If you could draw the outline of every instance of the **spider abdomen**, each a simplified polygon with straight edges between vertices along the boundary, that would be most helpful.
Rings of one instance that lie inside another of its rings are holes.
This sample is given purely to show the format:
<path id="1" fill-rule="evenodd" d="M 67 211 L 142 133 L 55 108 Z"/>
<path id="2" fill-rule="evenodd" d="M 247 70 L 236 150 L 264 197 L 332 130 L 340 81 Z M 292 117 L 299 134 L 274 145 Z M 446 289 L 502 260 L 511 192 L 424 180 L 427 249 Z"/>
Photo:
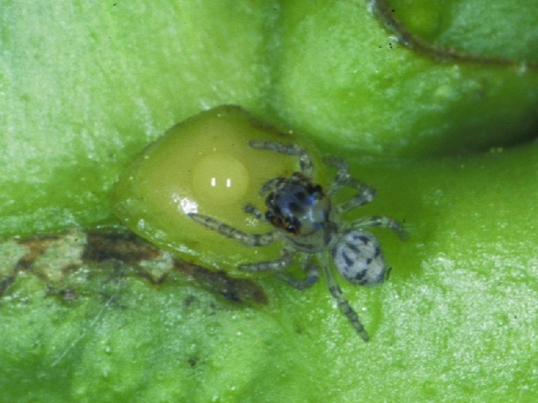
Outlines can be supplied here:
<path id="1" fill-rule="evenodd" d="M 372 234 L 362 231 L 355 230 L 344 233 L 332 250 L 332 255 L 334 263 L 338 271 L 345 279 L 351 283 L 361 285 L 373 285 L 382 282 L 386 276 L 387 270 L 379 242 Z"/>

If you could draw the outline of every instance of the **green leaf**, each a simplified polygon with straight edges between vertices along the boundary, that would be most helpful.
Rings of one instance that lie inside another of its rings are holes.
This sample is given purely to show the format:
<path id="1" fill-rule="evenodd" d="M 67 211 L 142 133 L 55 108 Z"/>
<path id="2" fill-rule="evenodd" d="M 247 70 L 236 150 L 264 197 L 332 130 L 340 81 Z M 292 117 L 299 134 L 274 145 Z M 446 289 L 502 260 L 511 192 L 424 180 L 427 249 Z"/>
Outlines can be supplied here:
<path id="1" fill-rule="evenodd" d="M 322 402 L 533 401 L 538 387 L 535 342 L 538 328 L 536 239 L 538 151 L 534 138 L 538 95 L 536 6 L 526 1 L 393 2 L 394 17 L 405 25 L 388 28 L 389 16 L 367 6 L 386 3 L 302 1 L 287 2 L 220 0 L 189 1 L 43 2 L 27 4 L 5 0 L 0 11 L 0 131 L 1 151 L 0 233 L 6 237 L 116 223 L 107 202 L 114 180 L 142 149 L 175 124 L 209 107 L 234 103 L 273 123 L 307 134 L 323 153 L 346 157 L 354 175 L 379 190 L 375 201 L 346 218 L 375 214 L 388 214 L 407 223 L 412 238 L 404 244 L 388 231 L 376 231 L 392 269 L 390 281 L 371 290 L 340 284 L 373 338 L 364 344 L 335 306 L 322 281 L 310 290 L 298 292 L 271 278 L 257 280 L 256 298 L 248 296 L 253 283 L 240 283 L 238 294 L 218 285 L 223 278 L 172 269 L 162 278 L 162 262 L 147 268 L 127 253 L 91 260 L 80 251 L 82 234 L 36 242 L 8 240 L 1 244 L 0 281 L 0 401 L 57 401 Z M 413 40 L 405 46 L 398 37 Z"/>

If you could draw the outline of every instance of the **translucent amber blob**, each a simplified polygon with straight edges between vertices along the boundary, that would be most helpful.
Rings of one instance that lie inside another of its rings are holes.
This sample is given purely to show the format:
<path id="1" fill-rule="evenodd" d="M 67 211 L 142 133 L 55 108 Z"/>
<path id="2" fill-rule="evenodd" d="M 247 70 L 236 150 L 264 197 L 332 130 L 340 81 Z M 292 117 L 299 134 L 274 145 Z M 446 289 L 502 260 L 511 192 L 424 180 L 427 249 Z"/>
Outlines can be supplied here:
<path id="1" fill-rule="evenodd" d="M 259 121 L 238 106 L 222 106 L 199 114 L 173 127 L 154 143 L 148 146 L 121 175 L 114 189 L 111 200 L 113 209 L 122 222 L 133 231 L 161 247 L 172 251 L 186 259 L 210 267 L 226 270 L 232 275 L 245 277 L 250 275 L 238 271 L 237 265 L 252 260 L 265 260 L 278 257 L 281 245 L 277 244 L 262 248 L 249 248 L 209 230 L 190 219 L 187 213 L 196 212 L 210 216 L 246 232 L 263 233 L 272 229 L 269 225 L 258 221 L 244 212 L 244 205 L 252 204 L 263 210 L 265 201 L 259 195 L 260 188 L 269 180 L 276 177 L 287 176 L 299 169 L 297 158 L 270 152 L 252 149 L 248 144 L 251 140 L 281 142 L 301 145 L 313 151 L 300 137 L 285 134 Z M 323 165 L 314 151 L 318 179 L 323 183 Z"/>

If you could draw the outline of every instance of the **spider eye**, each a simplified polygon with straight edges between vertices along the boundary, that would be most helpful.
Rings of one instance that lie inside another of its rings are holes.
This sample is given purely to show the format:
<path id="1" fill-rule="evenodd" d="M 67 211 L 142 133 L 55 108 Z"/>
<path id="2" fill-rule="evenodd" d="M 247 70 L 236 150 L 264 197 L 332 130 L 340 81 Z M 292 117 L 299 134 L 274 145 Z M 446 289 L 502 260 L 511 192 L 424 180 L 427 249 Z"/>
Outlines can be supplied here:
<path id="1" fill-rule="evenodd" d="M 296 233 L 296 229 L 295 226 L 294 226 L 290 224 L 291 225 L 288 225 L 285 229 L 287 232 L 292 233 Z"/>
<path id="2" fill-rule="evenodd" d="M 300 233 L 301 224 L 300 221 L 295 218 L 291 217 L 283 224 L 283 229 L 287 232 L 291 234 L 296 235 Z"/>

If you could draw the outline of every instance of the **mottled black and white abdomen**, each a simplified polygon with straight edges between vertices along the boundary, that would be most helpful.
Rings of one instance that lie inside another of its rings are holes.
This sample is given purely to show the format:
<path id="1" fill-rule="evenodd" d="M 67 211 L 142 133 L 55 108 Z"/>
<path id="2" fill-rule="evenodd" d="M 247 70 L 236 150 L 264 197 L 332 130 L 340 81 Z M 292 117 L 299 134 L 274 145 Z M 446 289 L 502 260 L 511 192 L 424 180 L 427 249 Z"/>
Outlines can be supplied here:
<path id="1" fill-rule="evenodd" d="M 382 282 L 386 276 L 387 270 L 379 242 L 376 237 L 367 232 L 356 230 L 345 232 L 332 251 L 332 255 L 334 263 L 337 269 L 344 278 L 352 284 L 365 285 L 373 285 Z"/>

